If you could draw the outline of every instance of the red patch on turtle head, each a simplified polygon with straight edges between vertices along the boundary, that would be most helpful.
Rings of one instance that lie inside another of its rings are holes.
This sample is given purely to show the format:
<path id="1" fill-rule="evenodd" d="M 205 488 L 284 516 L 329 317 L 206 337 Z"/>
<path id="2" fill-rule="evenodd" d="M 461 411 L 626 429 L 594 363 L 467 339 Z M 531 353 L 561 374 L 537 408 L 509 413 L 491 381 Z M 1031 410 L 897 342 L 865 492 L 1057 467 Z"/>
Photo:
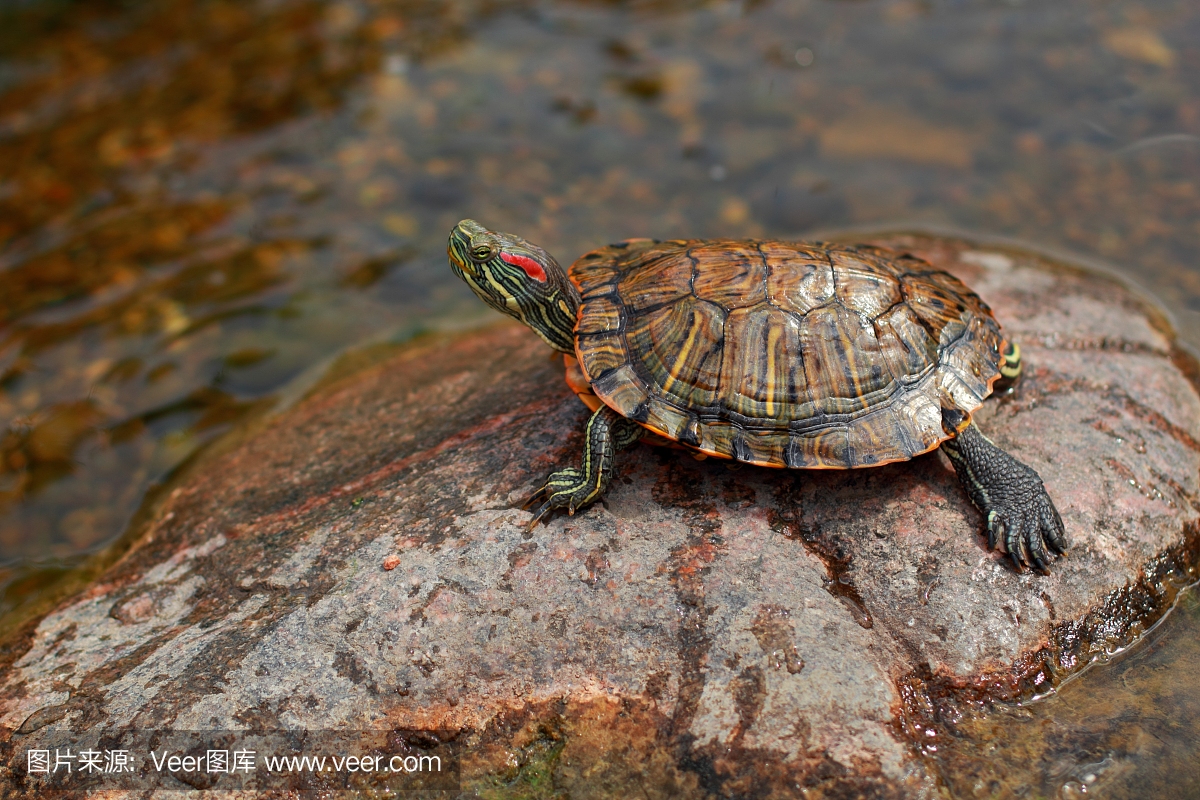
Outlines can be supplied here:
<path id="1" fill-rule="evenodd" d="M 547 282 L 547 276 L 543 267 L 535 260 L 529 257 L 517 254 L 501 253 L 500 258 L 507 263 L 514 266 L 520 267 L 529 277 L 542 283 Z"/>

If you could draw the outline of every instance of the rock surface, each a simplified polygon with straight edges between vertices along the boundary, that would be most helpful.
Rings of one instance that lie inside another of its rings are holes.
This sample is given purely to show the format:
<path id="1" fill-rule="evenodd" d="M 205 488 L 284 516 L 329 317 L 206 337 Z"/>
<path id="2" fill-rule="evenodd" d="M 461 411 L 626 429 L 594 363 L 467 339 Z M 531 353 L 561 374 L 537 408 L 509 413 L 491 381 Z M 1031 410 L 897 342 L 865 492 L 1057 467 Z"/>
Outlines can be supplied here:
<path id="1" fill-rule="evenodd" d="M 976 418 L 985 433 L 1040 472 L 1066 523 L 1071 549 L 1049 577 L 1017 573 L 981 538 L 981 522 L 941 453 L 869 470 L 788 473 L 695 460 L 678 451 L 640 445 L 620 457 L 618 477 L 602 504 L 526 532 L 527 513 L 514 509 L 548 472 L 577 458 L 586 411 L 563 381 L 561 364 L 531 332 L 508 324 L 456 338 L 428 340 L 328 384 L 193 468 L 157 509 L 139 543 L 89 590 L 25 629 L 7 648 L 0 705 L 1 735 L 13 757 L 81 731 L 291 729 L 424 730 L 441 732 L 403 745 L 456 759 L 465 797 L 935 797 L 947 792 L 934 754 L 961 704 L 1043 692 L 1105 650 L 1125 645 L 1162 614 L 1197 564 L 1200 491 L 1200 408 L 1192 366 L 1155 310 L 1116 283 L 1020 252 L 904 235 L 875 241 L 909 249 L 960 276 L 985 298 L 1025 356 L 1025 375 L 1015 391 L 990 401 Z M 0 778 L 11 797 L 39 785 L 18 769 Z"/>

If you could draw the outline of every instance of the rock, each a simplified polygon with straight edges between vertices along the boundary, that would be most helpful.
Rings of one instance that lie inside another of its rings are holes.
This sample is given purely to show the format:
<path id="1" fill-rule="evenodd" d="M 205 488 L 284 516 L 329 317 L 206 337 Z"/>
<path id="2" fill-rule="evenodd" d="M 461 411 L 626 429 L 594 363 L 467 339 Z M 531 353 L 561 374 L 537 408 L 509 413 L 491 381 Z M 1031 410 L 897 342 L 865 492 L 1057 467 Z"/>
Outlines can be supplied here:
<path id="1" fill-rule="evenodd" d="M 1127 644 L 1162 615 L 1197 564 L 1200 415 L 1193 360 L 1178 350 L 1160 313 L 1116 282 L 1025 253 L 942 239 L 895 237 L 879 242 L 910 249 L 959 275 L 986 299 L 1025 355 L 1026 373 L 1015 391 L 988 402 L 977 418 L 985 433 L 1039 471 L 1064 518 L 1072 548 L 1047 577 L 1015 573 L 1002 555 L 987 551 L 979 519 L 942 454 L 869 470 L 796 472 L 743 468 L 642 444 L 621 456 L 618 476 L 602 504 L 529 531 L 519 504 L 550 470 L 577 458 L 586 411 L 563 381 L 561 363 L 530 331 L 508 324 L 453 338 L 432 338 L 331 382 L 194 466 L 154 512 L 140 541 L 93 586 L 26 629 L 7 649 L 0 716 L 6 748 L 21 763 L 26 749 L 129 731 L 279 729 L 405 731 L 400 747 L 453 759 L 465 796 L 525 797 L 705 797 L 939 797 L 947 764 L 928 757 L 952 728 L 956 706 L 1043 693 L 1105 651 Z M 43 779 L 16 769 L 0 779 L 16 795 Z"/>

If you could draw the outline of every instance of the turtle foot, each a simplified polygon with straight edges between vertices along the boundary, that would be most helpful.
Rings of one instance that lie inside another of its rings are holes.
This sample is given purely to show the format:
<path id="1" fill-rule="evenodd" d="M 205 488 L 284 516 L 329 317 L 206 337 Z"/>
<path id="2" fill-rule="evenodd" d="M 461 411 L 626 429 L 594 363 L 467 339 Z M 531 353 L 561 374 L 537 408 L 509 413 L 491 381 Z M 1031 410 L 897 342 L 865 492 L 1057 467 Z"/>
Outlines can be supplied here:
<path id="1" fill-rule="evenodd" d="M 1065 554 L 1067 548 L 1063 522 L 1038 473 L 991 442 L 972 423 L 942 446 L 955 468 L 961 484 L 985 518 L 989 548 L 1008 553 L 1017 569 L 1031 567 L 1043 574 L 1048 574 L 1048 565 L 1056 556 Z"/>
<path id="2" fill-rule="evenodd" d="M 611 480 L 614 452 L 630 445 L 640 438 L 642 429 L 637 424 L 623 418 L 607 406 L 603 406 L 590 417 L 585 433 L 585 446 L 581 468 L 566 468 L 552 473 L 541 488 L 522 505 L 523 510 L 537 509 L 526 529 L 531 532 L 548 513 L 557 508 L 566 508 L 570 514 L 594 502 L 605 490 Z"/>
<path id="3" fill-rule="evenodd" d="M 532 531 L 543 518 L 555 509 L 566 508 L 571 516 L 577 510 L 593 502 L 598 498 L 604 487 L 599 481 L 589 481 L 584 471 L 577 468 L 567 468 L 551 473 L 543 486 L 522 504 L 522 510 L 533 510 L 534 515 L 526 529 Z"/>
<path id="4" fill-rule="evenodd" d="M 1066 551 L 1065 530 L 1060 516 L 1036 474 L 1028 470 L 1036 484 L 1008 502 L 994 504 L 985 510 L 989 548 L 1008 553 L 1017 569 L 1031 567 L 1043 574 L 1049 574 L 1048 564 L 1057 556 L 1064 555 Z"/>

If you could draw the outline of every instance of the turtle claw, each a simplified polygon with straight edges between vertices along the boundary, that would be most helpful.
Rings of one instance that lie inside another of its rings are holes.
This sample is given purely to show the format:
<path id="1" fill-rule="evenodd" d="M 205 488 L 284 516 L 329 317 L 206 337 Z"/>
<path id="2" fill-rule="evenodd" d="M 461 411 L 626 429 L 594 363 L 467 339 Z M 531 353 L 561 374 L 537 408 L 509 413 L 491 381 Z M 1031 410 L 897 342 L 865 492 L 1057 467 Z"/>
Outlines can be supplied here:
<path id="1" fill-rule="evenodd" d="M 989 550 L 996 549 L 998 541 L 1005 542 L 1006 525 L 1002 517 L 994 511 L 987 514 L 987 528 L 988 546 Z"/>
<path id="2" fill-rule="evenodd" d="M 536 511 L 527 525 L 525 529 L 527 533 L 531 533 L 543 519 L 551 509 L 551 506 L 547 503 L 543 503 Z"/>
<path id="3" fill-rule="evenodd" d="M 1058 555 L 1065 555 L 1067 548 L 1065 536 L 1065 527 L 1058 511 L 1052 502 L 1047 502 L 1040 519 L 1042 530 L 1049 533 L 1046 541 L 1052 551 Z"/>
<path id="4" fill-rule="evenodd" d="M 533 516 L 526 526 L 526 532 L 532 532 L 554 508 L 550 501 L 547 490 L 550 484 L 549 479 L 546 485 L 541 487 L 521 504 L 520 509 L 524 511 L 532 511 Z"/>
<path id="5" fill-rule="evenodd" d="M 544 507 L 539 509 L 539 513 L 535 515 L 535 519 L 545 512 L 544 501 L 546 489 L 544 485 L 529 497 L 519 506 L 520 510 L 529 511 L 540 503 Z"/>
<path id="6" fill-rule="evenodd" d="M 600 488 L 588 480 L 583 471 L 576 468 L 567 468 L 551 473 L 543 486 L 521 505 L 522 510 L 530 510 L 535 504 L 539 504 L 527 528 L 531 532 L 540 521 L 554 509 L 565 508 L 572 517 L 576 511 L 595 500 L 600 494 Z"/>
<path id="7" fill-rule="evenodd" d="M 1008 554 L 1018 572 L 1029 567 L 1044 575 L 1049 575 L 1048 564 L 1066 551 L 1064 529 L 1060 516 L 1038 479 L 1037 486 L 1028 486 L 1021 495 L 1005 497 L 987 511 L 987 533 L 989 549 L 997 549 Z"/>

